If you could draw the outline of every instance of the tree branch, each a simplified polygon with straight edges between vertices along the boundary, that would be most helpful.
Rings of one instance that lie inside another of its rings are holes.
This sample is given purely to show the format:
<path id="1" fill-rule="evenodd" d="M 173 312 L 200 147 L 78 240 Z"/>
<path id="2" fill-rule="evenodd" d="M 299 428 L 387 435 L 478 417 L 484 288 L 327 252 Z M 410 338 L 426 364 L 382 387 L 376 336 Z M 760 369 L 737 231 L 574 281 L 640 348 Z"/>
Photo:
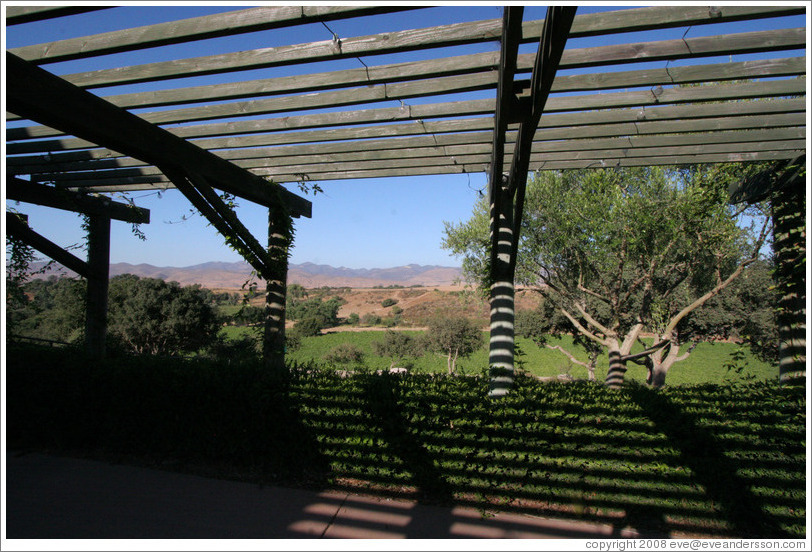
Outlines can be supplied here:
<path id="1" fill-rule="evenodd" d="M 721 281 L 708 292 L 687 306 L 674 316 L 664 330 L 663 335 L 669 335 L 674 330 L 682 319 L 713 297 L 718 294 L 740 275 L 744 269 L 758 259 L 758 253 L 766 238 L 769 226 L 769 219 L 767 219 L 762 227 L 760 234 L 754 245 L 753 252 L 750 258 L 743 261 L 725 280 Z"/>
<path id="2" fill-rule="evenodd" d="M 572 354 L 564 349 L 558 345 L 554 346 L 547 344 L 546 345 L 547 348 L 559 351 L 569 358 L 569 360 L 575 364 L 585 367 L 585 368 L 589 368 L 589 363 L 585 362 L 579 360 Z"/>
<path id="3" fill-rule="evenodd" d="M 682 355 L 676 358 L 675 358 L 674 362 L 680 362 L 686 360 L 697 346 L 698 346 L 699 342 L 692 342 L 688 350 Z"/>
<path id="4" fill-rule="evenodd" d="M 590 315 L 580 303 L 574 303 L 573 305 L 591 326 L 595 328 L 606 336 L 608 336 L 614 333 L 613 331 L 604 326 Z"/>
<path id="5" fill-rule="evenodd" d="M 633 361 L 638 358 L 649 355 L 663 348 L 670 343 L 671 340 L 665 339 L 652 346 L 645 350 L 641 352 L 630 355 L 626 355 L 621 358 L 625 361 L 631 360 Z"/>
<path id="6" fill-rule="evenodd" d="M 608 346 L 608 342 L 604 339 L 600 338 L 582 326 L 579 321 L 574 318 L 567 310 L 560 306 L 560 310 L 564 315 L 576 328 L 580 333 L 588 338 L 593 341 L 604 347 Z"/>

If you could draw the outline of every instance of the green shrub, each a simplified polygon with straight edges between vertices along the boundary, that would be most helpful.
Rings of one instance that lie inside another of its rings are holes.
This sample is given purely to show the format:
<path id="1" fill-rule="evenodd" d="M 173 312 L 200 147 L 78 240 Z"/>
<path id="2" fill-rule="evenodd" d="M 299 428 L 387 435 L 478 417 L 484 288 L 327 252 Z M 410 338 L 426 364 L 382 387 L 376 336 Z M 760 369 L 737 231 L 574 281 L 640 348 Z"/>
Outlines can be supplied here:
<path id="1" fill-rule="evenodd" d="M 804 538 L 806 533 L 806 390 L 779 386 L 775 381 L 732 385 L 688 385 L 657 390 L 633 384 L 617 391 L 589 382 L 553 384 L 519 376 L 510 394 L 498 401 L 487 398 L 488 379 L 427 374 L 393 376 L 369 374 L 344 377 L 331 370 L 292 366 L 286 374 L 269 370 L 256 361 L 229 365 L 204 359 L 191 360 L 125 356 L 106 362 L 92 361 L 79 351 L 12 345 L 6 349 L 6 436 L 9 449 L 68 451 L 170 461 L 187 469 L 263 483 L 309 485 L 325 488 L 358 484 L 367 492 L 455 503 L 487 510 L 499 509 L 550 517 L 568 517 L 635 529 L 647 535 L 685 534 L 740 538 Z"/>
<path id="2" fill-rule="evenodd" d="M 395 299 L 391 298 L 386 298 L 388 299 L 383 300 L 381 304 L 385 308 L 392 306 L 397 304 L 399 302 Z"/>
<path id="3" fill-rule="evenodd" d="M 363 364 L 364 358 L 364 354 L 362 350 L 351 344 L 345 343 L 337 346 L 331 350 L 322 358 L 330 364 L 349 365 L 359 365 Z"/>
<path id="4" fill-rule="evenodd" d="M 292 334 L 300 338 L 315 336 L 320 335 L 322 330 L 325 326 L 325 320 L 319 316 L 310 316 L 297 321 L 292 328 Z"/>
<path id="5" fill-rule="evenodd" d="M 380 316 L 372 313 L 369 313 L 364 315 L 361 319 L 362 325 L 369 326 L 375 326 L 380 325 L 382 320 Z"/>

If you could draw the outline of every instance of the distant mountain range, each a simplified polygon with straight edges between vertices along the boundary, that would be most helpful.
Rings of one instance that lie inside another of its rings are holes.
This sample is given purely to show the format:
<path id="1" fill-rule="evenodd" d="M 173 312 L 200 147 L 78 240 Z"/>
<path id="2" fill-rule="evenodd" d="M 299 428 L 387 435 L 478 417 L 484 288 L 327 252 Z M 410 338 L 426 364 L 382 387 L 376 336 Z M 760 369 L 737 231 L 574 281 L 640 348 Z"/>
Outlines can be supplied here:
<path id="1" fill-rule="evenodd" d="M 300 264 L 289 264 L 288 284 L 299 284 L 307 288 L 314 288 L 326 286 L 337 287 L 369 288 L 377 286 L 399 285 L 404 287 L 415 286 L 445 286 L 452 285 L 461 278 L 461 268 L 414 264 L 390 268 L 352 269 L 344 267 L 335 267 L 307 262 Z M 183 285 L 198 284 L 211 289 L 239 289 L 250 278 L 252 269 L 246 262 L 208 262 L 202 264 L 185 267 L 159 267 L 148 264 L 115 263 L 110 265 L 110 276 L 129 273 L 142 277 L 158 278 L 170 281 L 176 281 Z M 75 275 L 63 267 L 59 267 L 59 274 Z M 46 277 L 55 272 L 51 271 L 40 277 Z"/>

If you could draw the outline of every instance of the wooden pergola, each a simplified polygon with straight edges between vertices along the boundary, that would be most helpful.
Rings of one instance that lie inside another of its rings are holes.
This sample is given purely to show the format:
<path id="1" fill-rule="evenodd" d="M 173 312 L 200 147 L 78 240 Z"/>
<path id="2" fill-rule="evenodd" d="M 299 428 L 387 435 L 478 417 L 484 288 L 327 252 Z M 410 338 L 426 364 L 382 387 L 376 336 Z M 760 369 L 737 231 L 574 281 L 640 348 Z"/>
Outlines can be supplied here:
<path id="1" fill-rule="evenodd" d="M 491 268 L 493 284 L 491 338 L 492 394 L 502 394 L 509 384 L 513 368 L 513 282 L 527 171 L 730 162 L 786 162 L 806 154 L 806 30 L 794 16 L 807 14 L 802 4 L 732 6 L 661 6 L 578 13 L 575 7 L 551 7 L 543 20 L 525 20 L 523 7 L 505 7 L 501 18 L 405 30 L 385 29 L 393 11 L 427 10 L 421 21 L 432 21 L 431 8 L 404 6 L 271 6 L 246 9 L 16 48 L 6 52 L 7 121 L 31 120 L 6 126 L 6 172 L 19 188 L 67 190 L 83 194 L 176 188 L 234 244 L 269 283 L 267 355 L 283 357 L 285 284 L 291 217 L 311 216 L 311 203 L 279 185 L 288 183 L 470 173 L 488 174 L 492 221 Z M 239 49 L 241 37 L 286 27 L 320 25 L 329 38 L 317 42 Z M 265 247 L 249 233 L 219 197 L 218 189 L 269 208 L 269 241 Z M 80 22 L 95 7 L 6 7 L 6 25 L 22 25 L 57 16 Z M 55 75 L 47 70 L 50 64 L 109 56 L 139 50 L 139 64 Z M 185 59 L 168 59 L 163 50 L 184 43 L 206 43 L 229 36 L 228 51 Z M 372 32 L 364 36 L 338 36 L 330 23 L 353 17 Z M 190 85 L 180 79 L 217 76 L 216 83 Z M 137 84 L 147 91 L 121 93 L 107 89 Z M 408 61 L 387 61 L 390 54 Z M 659 39 L 658 33 L 682 37 Z"/>

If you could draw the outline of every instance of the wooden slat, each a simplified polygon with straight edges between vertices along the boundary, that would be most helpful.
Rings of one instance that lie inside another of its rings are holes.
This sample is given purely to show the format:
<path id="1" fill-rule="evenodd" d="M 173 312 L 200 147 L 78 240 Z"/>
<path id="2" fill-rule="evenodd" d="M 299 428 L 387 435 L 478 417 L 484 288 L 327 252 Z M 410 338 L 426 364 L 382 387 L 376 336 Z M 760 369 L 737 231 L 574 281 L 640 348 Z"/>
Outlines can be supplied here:
<path id="1" fill-rule="evenodd" d="M 805 128 L 799 127 L 780 131 L 737 131 L 702 134 L 696 133 L 665 136 L 634 136 L 606 139 L 584 139 L 535 143 L 531 160 L 608 159 L 619 157 L 631 157 L 693 154 L 698 153 L 759 151 L 797 149 L 804 146 Z M 452 164 L 489 163 L 492 155 L 485 141 L 472 145 L 405 148 L 396 150 L 358 150 L 341 154 L 317 154 L 292 156 L 284 158 L 257 158 L 246 161 L 236 161 L 238 165 L 264 176 L 299 173 L 315 176 L 324 172 L 360 170 Z M 161 174 L 156 168 L 134 168 L 108 171 L 66 173 L 49 177 L 58 182 L 121 179 Z M 515 141 L 515 136 L 511 136 L 508 145 Z M 512 155 L 505 158 L 512 161 Z"/>
<path id="2" fill-rule="evenodd" d="M 483 140 L 478 143 L 454 145 L 395 147 L 388 149 L 369 149 L 358 143 L 349 143 L 340 151 L 327 153 L 318 146 L 295 146 L 259 149 L 249 152 L 234 152 L 239 158 L 235 163 L 244 168 L 283 167 L 292 162 L 327 166 L 334 163 L 347 163 L 393 159 L 441 157 L 451 164 L 463 156 L 489 154 L 491 150 L 490 144 Z M 533 153 L 568 152 L 582 152 L 590 150 L 612 150 L 646 148 L 659 148 L 667 146 L 697 146 L 713 144 L 756 142 L 771 142 L 764 147 L 774 147 L 775 141 L 788 140 L 803 140 L 806 134 L 803 126 L 782 129 L 731 131 L 650 136 L 645 135 L 592 139 L 538 141 L 534 143 Z M 120 176 L 159 174 L 157 169 L 144 168 L 139 172 L 127 173 L 121 171 Z M 58 175 L 63 179 L 93 179 L 93 175 L 86 173 L 74 173 L 70 175 Z"/>
<path id="3" fill-rule="evenodd" d="M 581 140 L 602 137 L 645 135 L 672 133 L 703 133 L 723 130 L 772 129 L 804 125 L 806 120 L 804 111 L 805 102 L 801 99 L 770 102 L 737 102 L 701 106 L 704 119 L 687 119 L 686 106 L 660 107 L 643 112 L 635 110 L 617 110 L 622 117 L 613 116 L 612 112 L 596 112 L 572 115 L 568 117 L 548 115 L 542 117 L 540 128 L 535 135 L 535 142 Z M 341 141 L 309 145 L 305 144 L 219 151 L 217 155 L 233 160 L 262 157 L 273 158 L 286 156 L 323 155 L 346 152 L 391 150 L 397 152 L 421 147 L 487 144 L 491 140 L 489 132 L 474 132 L 430 135 L 407 138 L 408 133 L 404 132 L 400 138 L 380 139 Z M 144 165 L 144 162 L 129 158 L 98 159 L 89 161 L 76 161 L 71 165 L 63 163 L 49 164 L 52 160 L 84 158 L 95 151 L 55 154 L 47 159 L 37 156 L 22 158 L 7 158 L 8 168 L 17 174 L 45 173 L 65 171 L 102 169 Z M 412 123 L 412 134 L 420 134 L 426 129 L 422 123 Z M 586 128 L 575 126 L 565 127 L 555 126 L 564 123 L 591 125 Z M 367 137 L 374 137 L 376 128 L 372 126 Z M 760 109 L 767 109 L 767 114 L 749 115 L 749 113 L 760 113 Z M 452 121 L 464 127 L 465 121 Z M 802 111 L 784 113 L 785 109 Z M 441 128 L 428 126 L 428 131 Z M 389 125 L 390 129 L 401 125 Z M 27 160 L 29 164 L 19 165 Z M 616 120 L 626 122 L 612 123 Z"/>
<path id="4" fill-rule="evenodd" d="M 642 8 L 616 10 L 576 16 L 570 34 L 571 39 L 611 33 L 621 33 L 703 25 L 803 14 L 805 10 L 800 6 L 782 6 L 774 5 L 727 5 L 714 7 L 685 5 L 679 6 L 658 6 Z M 538 30 L 533 38 L 538 40 Z"/>
<path id="5" fill-rule="evenodd" d="M 297 92 L 310 92 L 329 88 L 415 79 L 492 69 L 498 66 L 495 52 L 403 64 L 387 65 L 325 73 L 176 89 L 104 97 L 115 105 L 126 108 L 164 106 L 183 103 L 259 97 Z M 596 90 L 687 83 L 701 83 L 720 80 L 745 79 L 770 76 L 804 75 L 806 64 L 805 57 L 752 61 L 624 72 L 603 72 L 586 75 L 558 76 L 553 85 L 553 92 Z M 531 58 L 522 55 L 520 69 L 528 69 Z M 30 131 L 28 137 L 47 136 L 47 133 Z"/>
<path id="6" fill-rule="evenodd" d="M 801 79 L 785 79 L 772 81 L 692 87 L 674 87 L 653 91 L 649 90 L 591 95 L 561 96 L 550 98 L 545 109 L 546 113 L 630 107 L 640 107 L 697 102 L 719 101 L 776 96 L 801 95 L 805 93 L 805 81 Z M 93 144 L 83 140 L 71 139 L 62 140 L 46 140 L 28 143 L 22 142 L 7 144 L 7 153 L 14 154 L 63 151 L 71 149 L 83 149 L 93 147 Z M 222 145 L 215 141 L 194 141 L 199 145 L 208 149 L 219 147 L 249 147 L 258 143 L 250 138 L 240 138 L 239 144 L 234 141 L 230 144 L 221 141 Z"/>
<path id="7" fill-rule="evenodd" d="M 285 65 L 293 63 L 309 62 L 450 46 L 495 40 L 500 36 L 501 24 L 498 19 L 466 23 L 462 23 L 359 37 L 341 38 L 340 45 L 332 40 L 295 45 L 156 63 L 74 74 L 63 77 L 81 87 L 109 86 L 115 84 L 128 84 L 147 81 Z M 722 22 L 723 18 L 710 15 L 707 9 L 695 11 L 700 17 L 668 23 L 662 11 L 649 17 L 639 14 L 629 13 L 637 10 L 620 10 L 611 17 L 598 17 L 594 14 L 583 15 L 582 31 L 577 25 L 570 36 L 575 37 L 601 33 L 628 32 L 632 29 L 663 28 L 676 25 Z M 543 21 L 531 21 L 524 24 L 523 39 L 527 42 L 538 40 Z M 788 12 L 772 11 L 768 16 Z"/>
<path id="8" fill-rule="evenodd" d="M 252 32 L 305 21 L 324 21 L 409 8 L 405 7 L 309 6 L 297 7 L 277 6 L 242 10 L 182 20 L 17 48 L 11 51 L 26 60 L 37 62 L 54 62 L 216 37 Z M 718 23 L 804 13 L 802 9 L 790 6 L 721 6 L 712 17 L 706 7 L 675 7 L 671 6 L 637 9 L 577 16 L 571 36 L 580 37 L 610 32 L 627 32 L 712 23 Z M 60 17 L 70 10 L 78 13 L 109 7 L 50 7 L 15 6 L 7 8 L 7 20 L 9 24 L 22 23 L 25 17 L 48 13 L 50 17 Z M 524 41 L 537 40 L 531 29 L 536 25 L 527 24 Z"/>
<path id="9" fill-rule="evenodd" d="M 7 25 L 14 25 L 80 14 L 99 10 L 108 9 L 114 6 L 49 6 L 10 6 L 6 8 L 6 18 L 5 20 Z"/>
<path id="10" fill-rule="evenodd" d="M 674 59 L 688 59 L 711 56 L 774 51 L 804 48 L 806 39 L 805 28 L 762 31 L 680 40 L 672 40 L 626 45 L 617 45 L 565 50 L 560 65 L 561 69 L 566 69 Z M 148 75 L 157 73 L 162 68 L 144 65 L 92 72 L 93 80 L 89 74 L 69 75 L 62 77 L 80 87 L 105 86 L 121 84 L 119 75 L 137 74 L 140 78 L 130 81 L 139 82 L 151 80 Z M 172 75 L 158 73 L 154 78 L 168 78 L 197 75 L 202 70 L 199 57 L 191 60 L 179 60 L 171 62 L 164 69 L 171 67 Z M 532 64 L 532 56 L 522 55 L 519 59 L 519 68 L 529 68 Z M 212 67 L 223 68 L 227 63 L 219 55 L 209 62 Z M 276 63 L 280 62 L 276 56 L 269 54 L 261 56 L 263 60 L 268 56 Z M 104 75 L 113 80 L 101 80 Z M 267 66 L 267 59 L 264 65 L 258 61 L 259 66 Z M 492 84 L 496 84 L 496 72 Z M 248 55 L 243 52 L 233 55 Z"/>
<path id="11" fill-rule="evenodd" d="M 781 150 L 777 151 L 742 153 L 729 153 L 664 157 L 642 157 L 615 160 L 615 166 L 648 166 L 738 162 L 754 162 L 787 159 L 792 159 L 803 151 Z M 474 164 L 470 165 L 442 165 L 431 167 L 413 167 L 392 169 L 341 171 L 322 173 L 317 181 L 346 180 L 369 178 L 390 178 L 408 176 L 430 176 L 450 174 L 464 174 L 485 173 L 488 169 L 488 164 Z M 172 189 L 172 185 L 159 177 L 139 177 L 116 183 L 107 183 L 100 187 L 97 182 L 75 182 L 70 184 L 77 189 L 87 188 L 99 192 L 154 190 Z M 593 160 L 576 161 L 531 162 L 529 170 L 559 170 L 587 168 L 601 168 L 600 162 Z M 275 182 L 298 182 L 304 177 L 300 173 L 275 176 Z"/>
<path id="12" fill-rule="evenodd" d="M 792 159 L 803 151 L 782 150 L 778 151 L 689 155 L 684 156 L 644 157 L 613 160 L 614 165 L 606 165 L 606 167 L 665 166 L 716 163 L 744 162 L 755 162 Z M 564 161 L 531 163 L 531 170 L 560 170 L 594 168 L 604 168 L 599 162 L 588 160 L 580 161 Z"/>
<path id="13" fill-rule="evenodd" d="M 623 44 L 618 46 L 585 48 L 565 51 L 561 63 L 561 68 L 593 67 L 621 63 L 633 63 L 645 61 L 657 61 L 677 58 L 682 59 L 691 59 L 716 55 L 736 55 L 740 54 L 797 49 L 804 49 L 806 42 L 804 28 L 768 30 L 733 34 L 642 43 Z"/>
<path id="14" fill-rule="evenodd" d="M 417 81 L 366 86 L 355 88 L 317 93 L 203 106 L 150 113 L 140 114 L 141 118 L 156 124 L 165 124 L 197 121 L 262 114 L 266 114 L 339 107 L 386 101 L 404 100 L 440 94 L 447 94 L 489 89 L 495 85 L 495 74 L 487 73 L 479 73 L 470 75 L 442 77 Z"/>
<path id="15" fill-rule="evenodd" d="M 24 59 L 38 64 L 59 62 L 116 53 L 252 32 L 322 21 L 326 21 L 405 10 L 415 8 L 403 6 L 274 6 L 253 8 L 168 22 L 116 31 L 11 49 L 12 53 Z"/>
<path id="16" fill-rule="evenodd" d="M 806 70 L 806 57 L 713 64 L 665 69 L 654 69 L 638 71 L 606 72 L 583 75 L 558 76 L 553 83 L 553 93 L 593 90 L 602 90 L 676 84 L 705 83 L 712 81 L 802 75 Z M 323 75 L 309 75 L 247 82 L 239 85 L 217 85 L 175 90 L 159 91 L 122 96 L 104 97 L 119 107 L 133 107 L 133 103 L 138 104 L 135 98 L 144 98 L 142 102 L 151 101 L 163 106 L 161 92 L 172 93 L 175 98 L 192 98 L 204 95 L 214 99 L 238 98 L 244 96 L 236 90 L 249 90 L 251 94 L 272 95 L 284 90 L 288 82 L 291 90 L 306 91 L 318 89 L 302 85 L 303 81 L 315 81 Z M 10 141 L 61 135 L 59 131 L 46 127 L 34 126 L 6 130 L 6 139 Z M 367 72 L 374 75 L 376 67 L 370 67 L 368 71 L 361 69 L 345 71 L 357 76 L 355 81 L 348 79 L 340 82 L 362 83 Z M 293 121 L 305 120 L 309 116 L 285 117 L 285 129 L 307 128 Z M 408 74 L 410 79 L 432 74 L 432 71 L 421 71 L 418 67 L 410 65 L 403 74 Z M 450 60 L 446 58 L 429 62 L 433 69 Z M 221 86 L 232 91 L 232 95 L 215 92 Z M 180 116 L 178 121 L 187 122 L 195 118 Z M 387 79 L 374 77 L 369 82 L 381 82 Z M 494 54 L 487 54 L 488 61 L 494 62 Z M 337 122 L 332 124 L 347 124 L 334 116 Z M 310 126 L 318 126 L 311 123 L 304 123 Z M 279 81 L 285 81 L 280 88 Z"/>

